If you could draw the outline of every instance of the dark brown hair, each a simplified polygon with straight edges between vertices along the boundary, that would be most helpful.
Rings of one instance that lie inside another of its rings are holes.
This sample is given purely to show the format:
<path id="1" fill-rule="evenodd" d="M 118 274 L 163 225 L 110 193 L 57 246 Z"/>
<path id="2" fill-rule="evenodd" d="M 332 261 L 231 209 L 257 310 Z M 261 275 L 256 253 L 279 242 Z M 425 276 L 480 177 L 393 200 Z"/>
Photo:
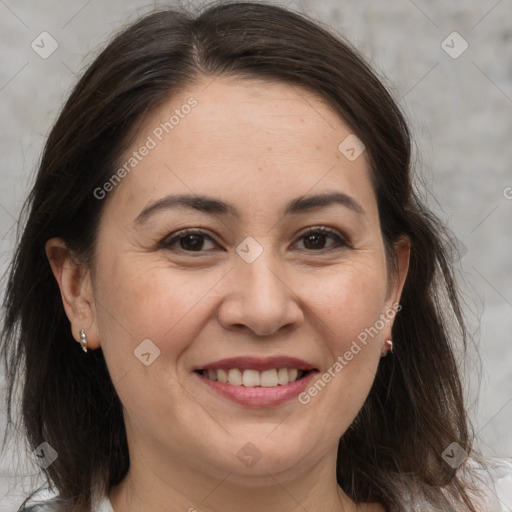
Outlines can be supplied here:
<path id="1" fill-rule="evenodd" d="M 43 472 L 72 510 L 82 512 L 90 507 L 92 485 L 106 492 L 124 478 L 130 464 L 121 404 L 111 380 L 101 349 L 84 354 L 73 338 L 56 282 L 45 254 L 45 241 L 60 236 L 85 263 L 93 264 L 97 226 L 105 201 L 98 201 L 93 191 L 109 180 L 142 119 L 177 91 L 205 76 L 227 75 L 235 77 L 277 80 L 306 88 L 325 100 L 339 114 L 366 146 L 386 249 L 392 261 L 394 244 L 405 235 L 411 242 L 410 266 L 393 332 L 396 351 L 381 361 L 372 389 L 359 414 L 339 442 L 337 477 L 340 487 L 357 502 L 378 501 L 393 511 L 409 511 L 406 493 L 417 493 L 437 510 L 449 510 L 448 499 L 475 512 L 460 474 L 440 457 L 447 446 L 454 441 L 471 454 L 471 440 L 453 343 L 465 349 L 466 333 L 456 291 L 446 231 L 422 203 L 411 182 L 411 137 L 401 112 L 384 86 L 350 44 L 306 17 L 272 5 L 253 3 L 224 3 L 212 5 L 196 16 L 178 9 L 167 9 L 145 16 L 116 36 L 86 71 L 70 95 L 47 140 L 34 186 L 25 204 L 26 219 L 8 277 L 1 348 L 7 371 L 9 425 L 12 421 L 14 388 L 19 381 L 22 391 L 21 415 L 31 448 L 46 440 L 61 455 Z"/>

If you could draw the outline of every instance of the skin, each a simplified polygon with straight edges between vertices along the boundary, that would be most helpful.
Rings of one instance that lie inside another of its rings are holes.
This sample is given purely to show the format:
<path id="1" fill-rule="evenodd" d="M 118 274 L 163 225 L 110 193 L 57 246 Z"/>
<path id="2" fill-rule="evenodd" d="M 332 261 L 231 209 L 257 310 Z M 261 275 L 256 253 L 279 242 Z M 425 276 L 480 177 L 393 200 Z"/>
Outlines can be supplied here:
<path id="1" fill-rule="evenodd" d="M 352 131 L 324 102 L 310 93 L 289 84 L 223 77 L 209 78 L 187 88 L 145 119 L 127 158 L 145 142 L 152 131 L 192 96 L 199 104 L 108 194 L 100 222 L 95 261 L 90 267 L 76 260 L 59 238 L 48 241 L 47 251 L 76 340 L 82 327 L 86 331 L 89 350 L 101 346 L 114 384 L 124 407 L 131 463 L 127 477 L 108 495 L 115 511 L 164 510 L 230 511 L 385 510 L 380 504 L 357 505 L 337 487 L 335 472 L 338 440 L 355 418 L 371 388 L 385 340 L 391 335 L 392 320 L 305 406 L 294 397 L 282 405 L 258 409 L 241 406 L 212 392 L 192 371 L 197 366 L 227 357 L 289 355 L 310 361 L 322 374 L 349 349 L 353 340 L 398 302 L 407 271 L 409 247 L 405 241 L 397 245 L 399 273 L 389 274 L 366 153 L 350 162 L 337 148 Z M 146 206 L 170 194 L 204 194 L 230 203 L 240 211 L 240 218 L 185 209 L 162 209 L 139 224 L 134 220 Z M 337 203 L 309 212 L 283 216 L 284 205 L 294 198 L 330 191 L 346 194 L 361 206 L 363 214 Z M 160 241 L 187 227 L 206 232 L 200 252 L 174 246 L 160 247 Z M 350 247 L 327 235 L 317 247 L 302 235 L 307 227 L 328 226 L 350 243 Z M 248 235 L 257 240 L 264 252 L 252 263 L 245 262 L 235 249 Z M 143 339 L 150 339 L 160 350 L 159 357 L 146 367 L 133 353 Z M 236 454 L 247 443 L 252 443 L 262 457 L 250 468 L 242 464 Z"/>

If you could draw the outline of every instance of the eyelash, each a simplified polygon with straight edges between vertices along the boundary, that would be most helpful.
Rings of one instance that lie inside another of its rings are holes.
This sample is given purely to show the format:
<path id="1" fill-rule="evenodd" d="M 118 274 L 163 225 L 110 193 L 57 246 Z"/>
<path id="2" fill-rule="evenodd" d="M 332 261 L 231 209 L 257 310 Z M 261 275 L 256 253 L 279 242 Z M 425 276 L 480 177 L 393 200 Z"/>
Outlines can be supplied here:
<path id="1" fill-rule="evenodd" d="M 297 238 L 298 240 L 302 239 L 313 234 L 329 235 L 336 240 L 336 244 L 332 247 L 325 249 L 313 250 L 315 249 L 303 249 L 304 251 L 312 253 L 327 253 L 342 248 L 352 248 L 351 244 L 335 230 L 324 226 L 323 226 L 309 228 Z M 170 248 L 181 239 L 191 235 L 199 235 L 216 243 L 214 239 L 205 232 L 200 230 L 188 228 L 177 232 L 167 237 L 160 242 L 158 247 L 161 249 L 174 250 Z M 178 250 L 188 253 L 202 253 L 206 251 L 189 251 L 179 248 Z"/>

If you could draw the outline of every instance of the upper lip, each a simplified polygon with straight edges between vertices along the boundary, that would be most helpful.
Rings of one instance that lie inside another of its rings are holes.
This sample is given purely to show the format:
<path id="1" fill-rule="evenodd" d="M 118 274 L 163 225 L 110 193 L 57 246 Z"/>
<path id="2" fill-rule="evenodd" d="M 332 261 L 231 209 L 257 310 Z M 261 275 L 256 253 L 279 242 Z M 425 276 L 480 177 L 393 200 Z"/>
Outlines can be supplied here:
<path id="1" fill-rule="evenodd" d="M 252 369 L 260 371 L 283 368 L 304 370 L 308 371 L 317 369 L 311 364 L 304 360 L 293 357 L 283 356 L 277 356 L 264 358 L 250 356 L 236 357 L 228 358 L 205 364 L 194 370 L 201 370 L 232 369 L 237 368 L 241 370 L 246 369 Z"/>

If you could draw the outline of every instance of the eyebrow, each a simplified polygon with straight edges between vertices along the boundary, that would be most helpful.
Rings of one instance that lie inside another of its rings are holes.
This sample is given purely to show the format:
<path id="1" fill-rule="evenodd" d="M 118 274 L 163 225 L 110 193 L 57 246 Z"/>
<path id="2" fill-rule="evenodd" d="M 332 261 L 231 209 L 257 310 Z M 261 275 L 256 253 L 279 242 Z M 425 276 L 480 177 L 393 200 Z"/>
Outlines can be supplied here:
<path id="1" fill-rule="evenodd" d="M 201 195 L 181 194 L 183 195 L 169 195 L 152 203 L 143 209 L 141 213 L 137 216 L 134 222 L 140 224 L 148 220 L 151 216 L 160 211 L 168 209 L 181 208 L 193 209 L 208 214 L 225 216 L 230 215 L 236 218 L 240 218 L 240 213 L 236 207 L 221 200 L 212 197 Z M 290 201 L 286 206 L 284 216 L 305 213 L 328 207 L 336 204 L 341 205 L 361 215 L 365 214 L 363 207 L 350 196 L 346 194 L 337 192 L 328 192 L 326 193 L 299 197 Z"/>

